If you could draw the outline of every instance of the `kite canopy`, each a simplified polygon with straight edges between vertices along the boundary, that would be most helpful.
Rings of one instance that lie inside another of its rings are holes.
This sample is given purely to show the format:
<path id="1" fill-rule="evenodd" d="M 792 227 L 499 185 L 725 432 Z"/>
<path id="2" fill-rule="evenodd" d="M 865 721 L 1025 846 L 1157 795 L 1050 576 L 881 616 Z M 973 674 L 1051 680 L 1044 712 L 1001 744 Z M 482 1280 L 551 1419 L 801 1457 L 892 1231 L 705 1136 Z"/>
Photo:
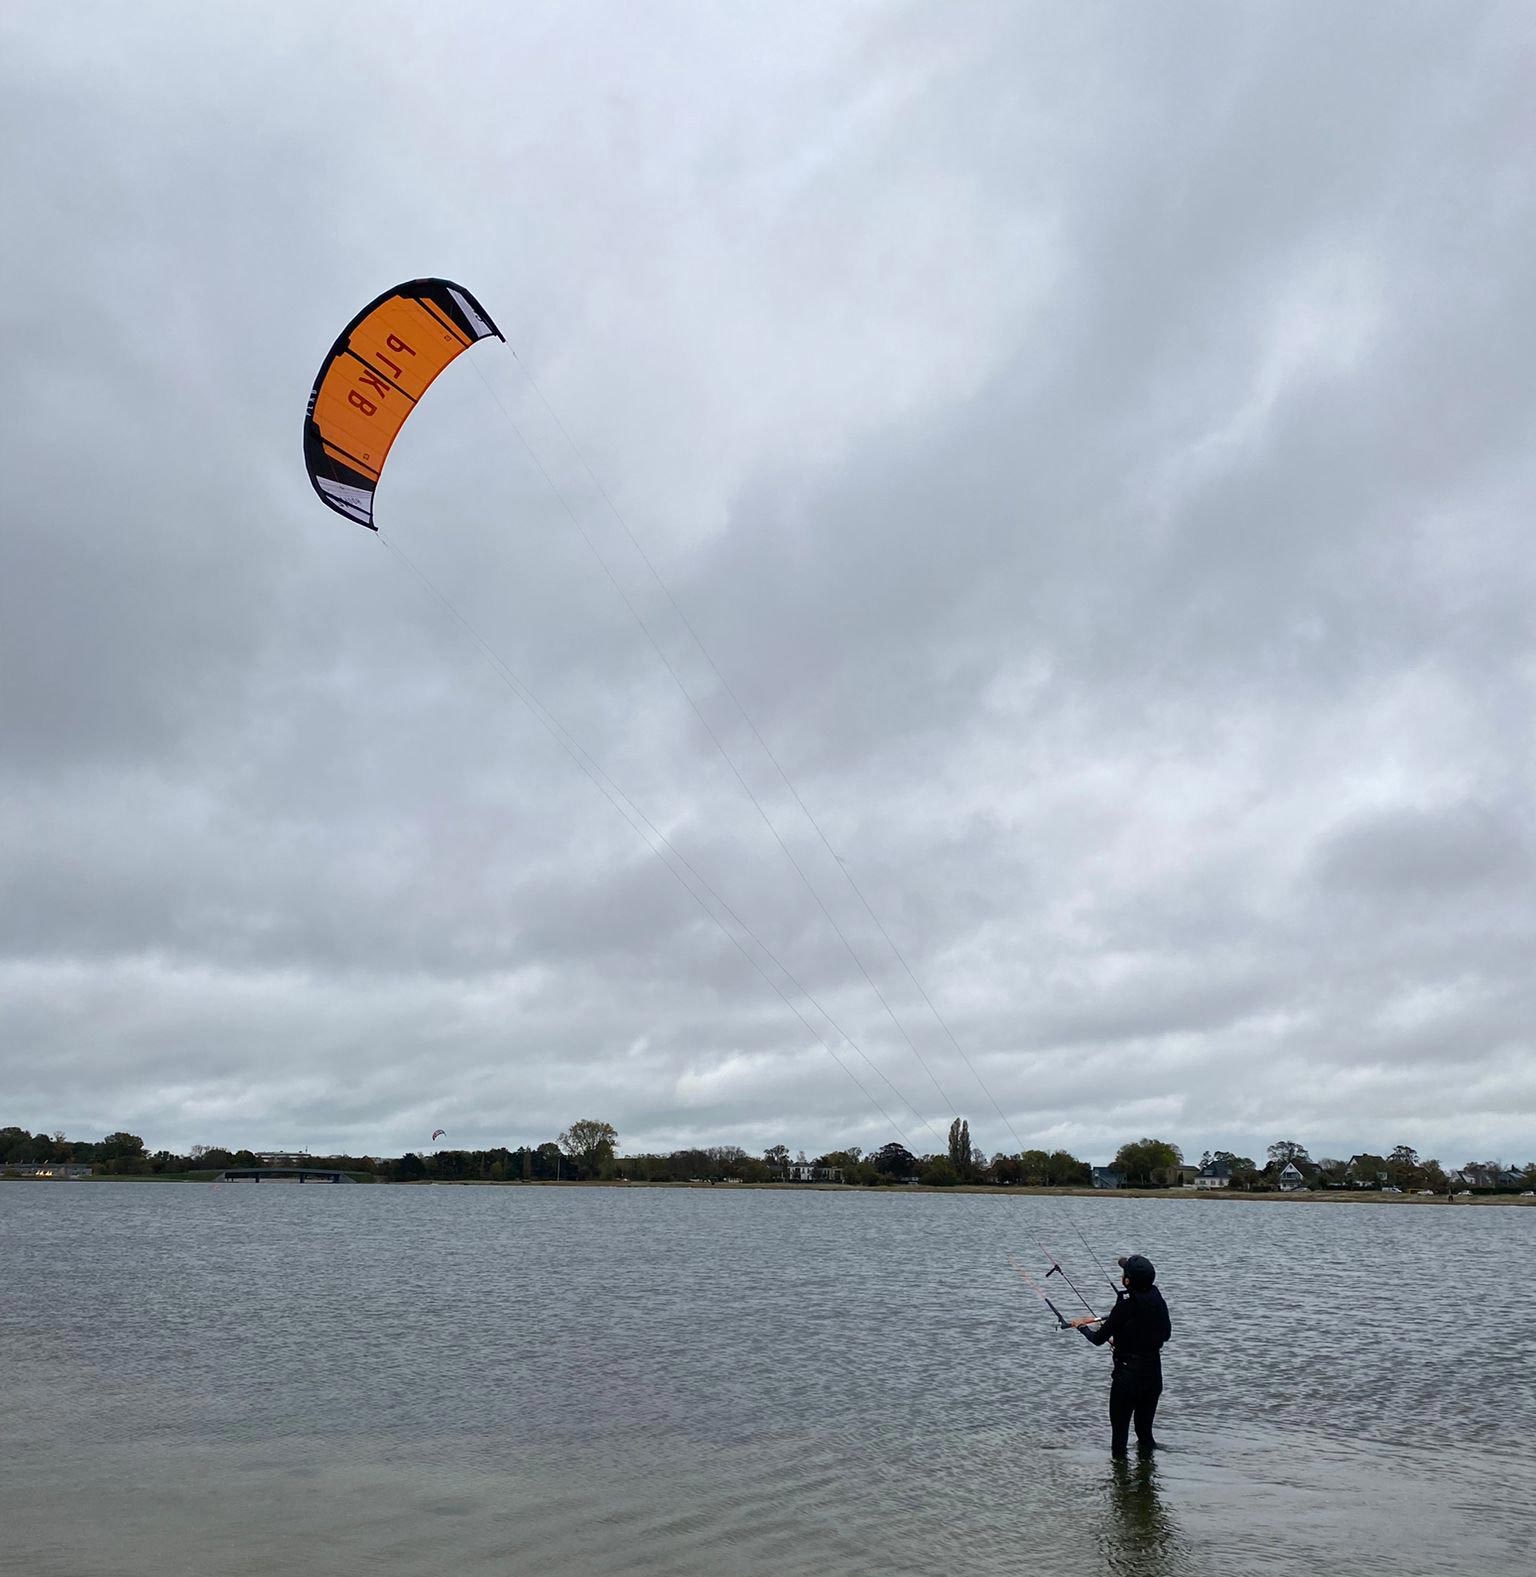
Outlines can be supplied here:
<path id="1" fill-rule="evenodd" d="M 446 1131 L 439 1128 L 434 1130 L 431 1136 L 431 1140 L 435 1141 L 436 1138 L 446 1136 Z"/>
<path id="2" fill-rule="evenodd" d="M 304 433 L 304 457 L 312 484 L 324 503 L 348 518 L 376 531 L 372 516 L 374 491 L 391 444 L 410 412 L 441 371 L 473 343 L 491 337 L 505 339 L 469 290 L 443 279 L 419 279 L 401 284 L 370 303 L 343 330 L 322 364 L 309 400 Z"/>

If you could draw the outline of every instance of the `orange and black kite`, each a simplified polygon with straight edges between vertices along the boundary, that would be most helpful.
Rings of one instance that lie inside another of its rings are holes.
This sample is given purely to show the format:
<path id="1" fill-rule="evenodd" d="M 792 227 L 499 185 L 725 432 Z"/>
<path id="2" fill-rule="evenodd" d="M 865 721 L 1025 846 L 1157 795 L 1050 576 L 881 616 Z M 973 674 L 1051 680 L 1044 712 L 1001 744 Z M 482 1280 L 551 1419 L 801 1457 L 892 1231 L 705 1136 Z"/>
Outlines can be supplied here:
<path id="1" fill-rule="evenodd" d="M 505 339 L 471 293 L 461 286 L 441 279 L 419 279 L 399 285 L 371 302 L 342 331 L 320 368 L 309 401 L 304 434 L 304 455 L 311 482 L 324 504 L 375 531 L 372 515 L 374 491 L 391 444 L 408 415 L 439 373 L 464 350 L 486 337 Z"/>

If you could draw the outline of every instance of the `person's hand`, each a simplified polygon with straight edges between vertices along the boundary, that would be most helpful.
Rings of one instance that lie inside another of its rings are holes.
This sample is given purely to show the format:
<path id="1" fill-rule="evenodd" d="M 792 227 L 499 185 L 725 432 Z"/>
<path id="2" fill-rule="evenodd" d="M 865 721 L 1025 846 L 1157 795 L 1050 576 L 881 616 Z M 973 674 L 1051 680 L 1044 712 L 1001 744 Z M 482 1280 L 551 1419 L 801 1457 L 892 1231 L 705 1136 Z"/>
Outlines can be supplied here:
<path id="1" fill-rule="evenodd" d="M 1077 1329 L 1098 1322 L 1099 1317 L 1094 1315 L 1088 1315 L 1075 1318 L 1068 1322 L 1071 1328 Z"/>

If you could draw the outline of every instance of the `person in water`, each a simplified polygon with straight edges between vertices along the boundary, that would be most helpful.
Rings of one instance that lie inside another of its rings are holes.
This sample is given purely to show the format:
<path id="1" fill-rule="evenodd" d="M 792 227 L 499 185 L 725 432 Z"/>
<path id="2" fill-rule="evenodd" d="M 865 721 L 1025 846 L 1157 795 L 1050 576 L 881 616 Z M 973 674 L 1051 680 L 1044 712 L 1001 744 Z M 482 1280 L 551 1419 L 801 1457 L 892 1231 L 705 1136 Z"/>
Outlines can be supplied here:
<path id="1" fill-rule="evenodd" d="M 1167 1306 L 1155 1282 L 1155 1267 L 1144 1257 L 1138 1254 L 1119 1259 L 1124 1290 L 1118 1297 L 1114 1308 L 1106 1317 L 1085 1316 L 1069 1322 L 1094 1344 L 1113 1343 L 1113 1367 L 1110 1398 L 1113 1456 L 1127 1455 L 1129 1430 L 1133 1420 L 1139 1451 L 1154 1451 L 1153 1422 L 1162 1389 L 1160 1349 L 1171 1337 L 1171 1323 Z"/>

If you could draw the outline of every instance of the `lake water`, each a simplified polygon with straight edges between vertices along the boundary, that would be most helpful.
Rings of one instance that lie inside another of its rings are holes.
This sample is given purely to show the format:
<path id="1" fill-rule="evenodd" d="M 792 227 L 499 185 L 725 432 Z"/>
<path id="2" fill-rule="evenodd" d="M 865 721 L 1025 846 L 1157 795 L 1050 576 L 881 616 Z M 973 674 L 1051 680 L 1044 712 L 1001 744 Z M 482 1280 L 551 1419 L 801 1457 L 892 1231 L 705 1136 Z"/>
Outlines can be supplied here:
<path id="1" fill-rule="evenodd" d="M 312 1574 L 843 1574 L 1144 1573 L 1500 1574 L 1530 1570 L 1536 1541 L 1536 1317 L 1530 1313 L 1536 1210 L 789 1191 L 106 1184 L 0 1185 L 0 1570 L 40 1577 Z M 1107 1453 L 1107 1355 L 1055 1324 L 1007 1264 L 1010 1253 L 1039 1275 L 1054 1249 L 1090 1298 L 1107 1290 L 1078 1234 L 1104 1259 L 1136 1250 L 1154 1258 L 1175 1322 L 1158 1433 L 1170 1448 L 1148 1463 L 1112 1464 Z"/>

